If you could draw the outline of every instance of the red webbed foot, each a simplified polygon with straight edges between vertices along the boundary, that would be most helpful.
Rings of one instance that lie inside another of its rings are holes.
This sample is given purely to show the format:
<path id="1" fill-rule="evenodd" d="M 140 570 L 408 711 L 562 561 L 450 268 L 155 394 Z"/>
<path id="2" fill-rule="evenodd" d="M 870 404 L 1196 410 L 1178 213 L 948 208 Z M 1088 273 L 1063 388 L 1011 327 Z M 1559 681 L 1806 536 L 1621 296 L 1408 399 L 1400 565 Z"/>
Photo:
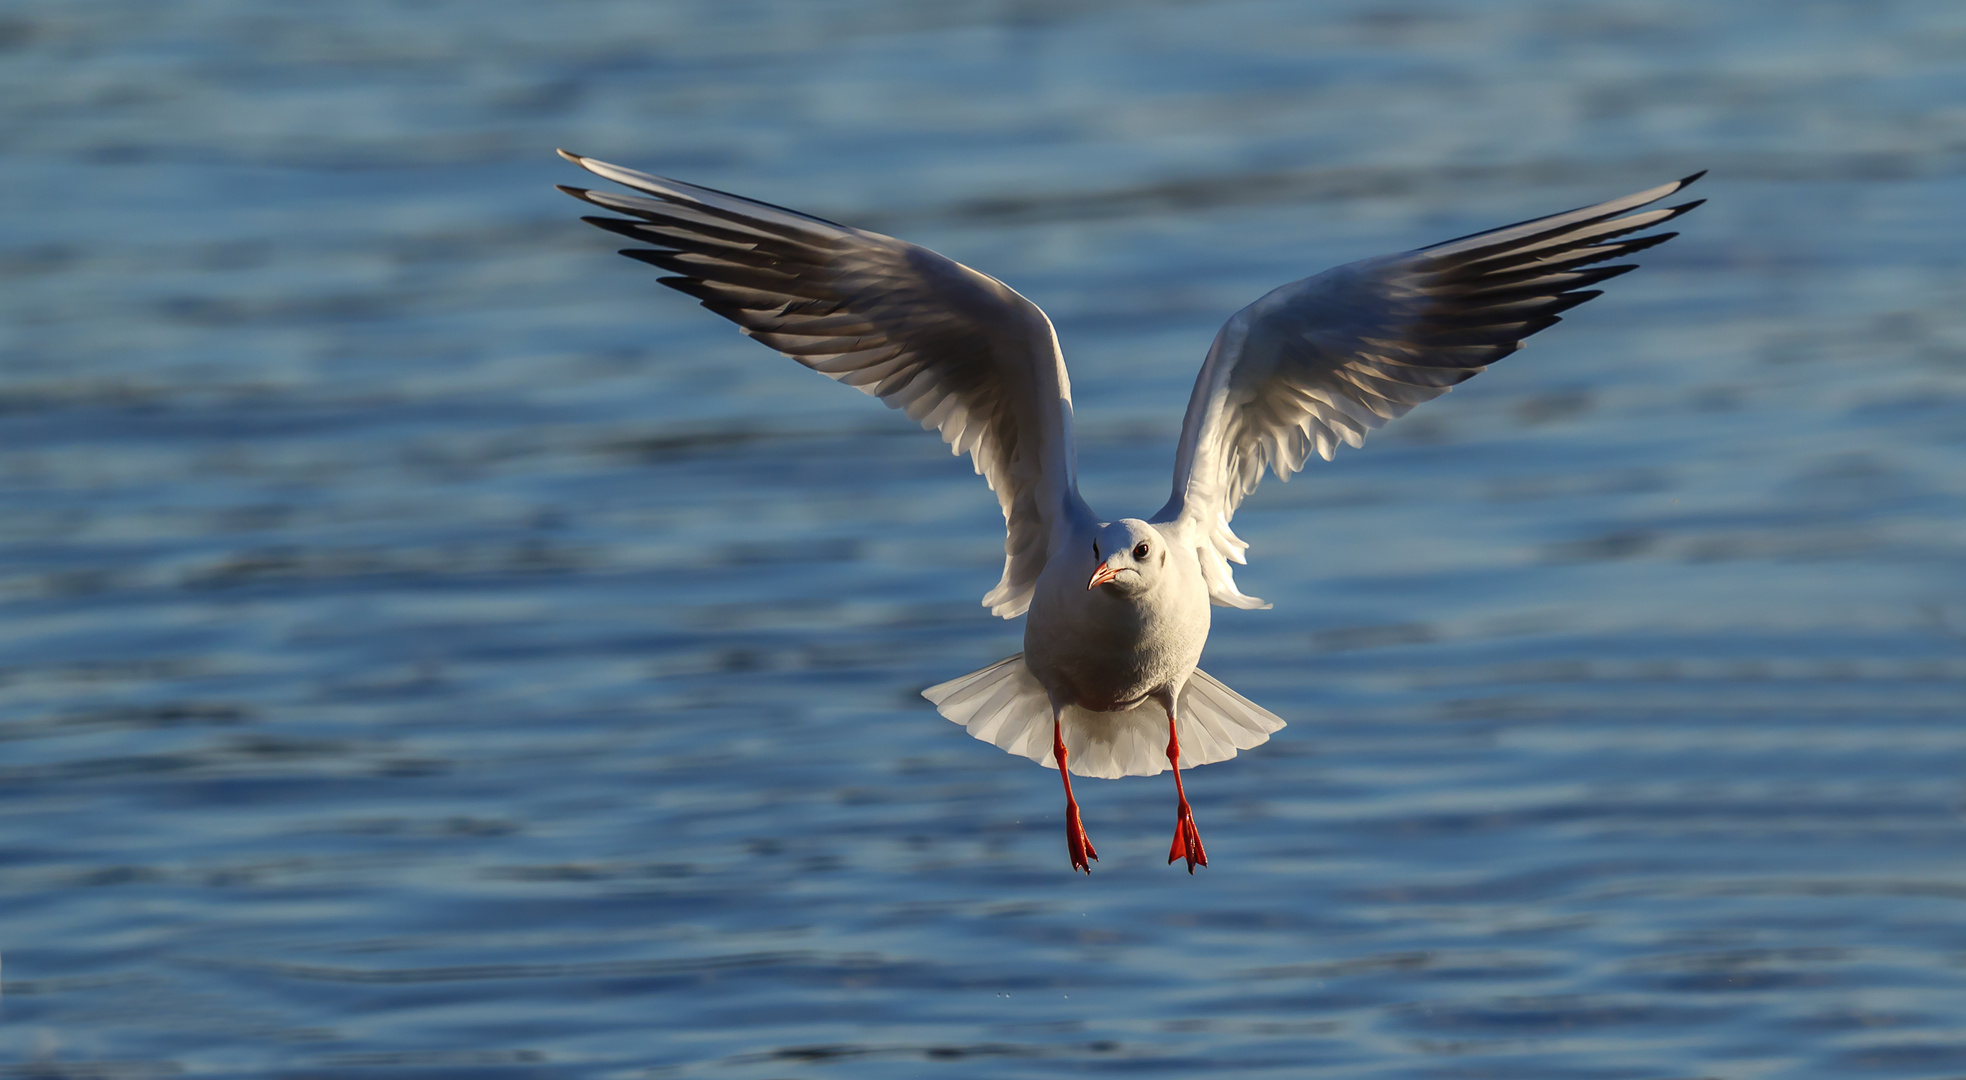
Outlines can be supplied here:
<path id="1" fill-rule="evenodd" d="M 1189 874 L 1193 875 L 1196 865 L 1207 866 L 1207 858 L 1197 830 L 1180 775 L 1179 759 L 1180 751 L 1175 717 L 1171 705 L 1168 710 L 1169 728 L 1169 740 L 1166 751 L 1170 768 L 1173 772 L 1177 791 L 1177 828 L 1170 848 L 1169 865 L 1180 859 L 1186 859 Z"/>
<path id="2" fill-rule="evenodd" d="M 1062 736 L 1062 723 L 1055 713 L 1054 718 L 1054 748 L 1055 762 L 1060 772 L 1066 798 L 1066 829 L 1068 849 L 1074 871 L 1090 872 L 1089 861 L 1098 861 L 1098 856 L 1083 828 L 1079 809 L 1072 792 L 1070 773 L 1068 767 L 1069 753 Z"/>
<path id="3" fill-rule="evenodd" d="M 1196 865 L 1207 866 L 1207 857 L 1189 806 L 1183 799 L 1178 806 L 1177 825 L 1167 862 L 1171 865 L 1178 860 L 1185 859 L 1191 876 Z"/>
<path id="4" fill-rule="evenodd" d="M 1073 802 L 1067 808 L 1066 836 L 1072 867 L 1076 871 L 1090 872 L 1089 861 L 1098 861 L 1098 854 L 1091 844 L 1082 824 L 1079 809 Z"/>

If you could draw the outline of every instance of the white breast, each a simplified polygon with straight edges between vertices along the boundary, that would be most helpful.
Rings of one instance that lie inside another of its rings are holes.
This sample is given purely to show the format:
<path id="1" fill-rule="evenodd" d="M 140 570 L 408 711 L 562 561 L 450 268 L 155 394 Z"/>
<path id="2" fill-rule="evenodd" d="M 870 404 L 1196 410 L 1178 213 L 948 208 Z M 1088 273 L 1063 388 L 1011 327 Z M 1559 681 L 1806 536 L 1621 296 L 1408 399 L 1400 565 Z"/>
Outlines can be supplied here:
<path id="1" fill-rule="evenodd" d="M 1210 605 L 1197 558 L 1189 551 L 1172 551 L 1151 590 L 1135 598 L 1118 597 L 1109 589 L 1088 590 L 1085 586 L 1096 566 L 1088 548 L 1082 556 L 1054 558 L 1040 578 L 1026 622 L 1025 662 L 1055 701 L 1097 711 L 1125 709 L 1162 687 L 1178 691 L 1198 662 L 1209 631 Z"/>

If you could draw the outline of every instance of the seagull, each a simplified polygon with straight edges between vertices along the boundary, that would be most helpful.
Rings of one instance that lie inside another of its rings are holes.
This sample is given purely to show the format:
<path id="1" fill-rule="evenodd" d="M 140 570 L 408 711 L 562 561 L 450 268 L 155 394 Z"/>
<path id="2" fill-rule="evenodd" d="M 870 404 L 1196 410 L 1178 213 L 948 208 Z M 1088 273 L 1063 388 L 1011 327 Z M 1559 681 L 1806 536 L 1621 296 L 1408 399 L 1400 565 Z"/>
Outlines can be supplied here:
<path id="1" fill-rule="evenodd" d="M 1589 287 L 1637 268 L 1611 262 L 1667 241 L 1675 232 L 1643 232 L 1685 214 L 1705 200 L 1647 209 L 1705 175 L 1393 255 L 1364 259 L 1276 288 L 1230 317 L 1209 348 L 1189 401 L 1176 453 L 1171 498 L 1150 517 L 1102 521 L 1078 494 L 1070 380 L 1051 321 L 1036 305 L 998 280 L 913 243 L 736 195 L 559 151 L 563 158 L 634 193 L 558 188 L 613 215 L 582 220 L 643 245 L 619 253 L 668 272 L 660 280 L 795 361 L 897 408 L 970 459 L 997 496 L 1006 524 L 1004 572 L 981 604 L 1003 619 L 1026 615 L 1023 652 L 921 692 L 942 714 L 982 740 L 1060 771 L 1066 800 L 1066 839 L 1072 870 L 1088 872 L 1098 856 L 1086 834 L 1070 778 L 1174 774 L 1178 810 L 1168 863 L 1185 860 L 1189 874 L 1208 863 L 1180 773 L 1262 744 L 1285 722 L 1197 667 L 1210 628 L 1211 604 L 1249 610 L 1271 606 L 1238 590 L 1231 571 L 1248 546 L 1230 527 L 1235 511 L 1268 469 L 1285 481 L 1315 454 L 1323 459 L 1482 371 L 1601 291 Z"/>

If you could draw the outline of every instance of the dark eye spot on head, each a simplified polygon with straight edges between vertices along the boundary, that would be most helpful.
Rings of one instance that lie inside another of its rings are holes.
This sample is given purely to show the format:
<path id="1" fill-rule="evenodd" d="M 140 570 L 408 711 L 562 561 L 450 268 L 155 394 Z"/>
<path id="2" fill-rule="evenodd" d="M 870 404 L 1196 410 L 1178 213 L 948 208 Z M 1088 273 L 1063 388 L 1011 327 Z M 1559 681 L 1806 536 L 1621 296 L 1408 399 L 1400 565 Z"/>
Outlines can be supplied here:
<path id="1" fill-rule="evenodd" d="M 1143 559 L 1147 557 L 1149 553 L 1149 545 L 1144 541 L 1135 546 L 1132 553 L 1134 558 L 1139 559 Z"/>

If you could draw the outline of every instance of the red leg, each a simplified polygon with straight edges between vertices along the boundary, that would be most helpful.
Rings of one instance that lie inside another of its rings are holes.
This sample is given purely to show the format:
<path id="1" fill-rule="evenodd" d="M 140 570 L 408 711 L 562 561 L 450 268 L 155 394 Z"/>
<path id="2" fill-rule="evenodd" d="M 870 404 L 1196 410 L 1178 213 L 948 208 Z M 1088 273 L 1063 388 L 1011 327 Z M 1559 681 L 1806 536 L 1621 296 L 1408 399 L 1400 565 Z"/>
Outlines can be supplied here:
<path id="1" fill-rule="evenodd" d="M 1175 719 L 1170 712 L 1169 718 L 1170 738 L 1167 748 L 1167 756 L 1174 775 L 1178 797 L 1177 825 L 1168 860 L 1170 866 L 1178 859 L 1185 859 L 1191 876 L 1196 865 L 1207 866 L 1207 858 L 1194 821 L 1190 805 L 1186 799 L 1178 764 L 1179 748 Z"/>
<path id="2" fill-rule="evenodd" d="M 1067 818 L 1066 827 L 1068 850 L 1074 870 L 1089 873 L 1089 861 L 1098 861 L 1098 856 L 1083 828 L 1079 808 L 1074 797 L 1067 763 L 1068 753 L 1062 739 L 1062 730 L 1059 718 L 1054 715 L 1054 754 L 1062 777 L 1067 804 L 1066 809 Z"/>

